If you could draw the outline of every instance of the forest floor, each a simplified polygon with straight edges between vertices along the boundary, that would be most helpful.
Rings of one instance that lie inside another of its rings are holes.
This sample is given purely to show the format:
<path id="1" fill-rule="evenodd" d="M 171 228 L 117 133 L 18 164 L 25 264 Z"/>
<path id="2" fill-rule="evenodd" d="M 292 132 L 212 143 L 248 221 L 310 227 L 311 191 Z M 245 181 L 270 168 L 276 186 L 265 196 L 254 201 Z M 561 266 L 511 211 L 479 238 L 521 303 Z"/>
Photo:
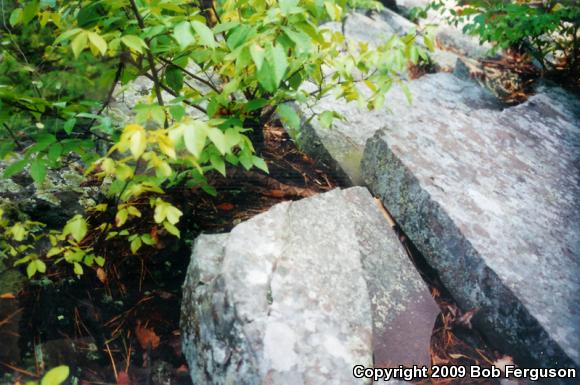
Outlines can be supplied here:
<path id="1" fill-rule="evenodd" d="M 150 234 L 162 242 L 159 248 L 143 248 L 134 256 L 126 243 L 104 242 L 102 251 L 108 262 L 105 268 L 85 273 L 80 279 L 65 278 L 54 275 L 47 280 L 29 284 L 19 293 L 4 295 L 0 302 L 0 384 L 22 384 L 55 365 L 66 364 L 83 385 L 111 384 L 182 385 L 191 384 L 186 361 L 182 354 L 179 327 L 181 287 L 187 269 L 193 239 L 200 233 L 221 233 L 283 201 L 299 199 L 340 187 L 346 187 L 329 169 L 300 152 L 281 126 L 270 126 L 265 131 L 265 145 L 262 154 L 270 170 L 270 174 L 231 168 L 228 177 L 210 176 L 210 183 L 218 190 L 215 198 L 199 189 L 183 188 L 169 190 L 167 198 L 185 214 L 181 224 L 181 241 L 166 237 L 154 227 Z M 432 364 L 485 365 L 508 363 L 510 359 L 490 349 L 481 336 L 471 329 L 470 320 L 476 310 L 462 313 L 403 233 L 398 231 L 403 244 L 421 272 L 442 310 L 434 328 L 431 341 Z M 467 384 L 465 379 L 454 380 L 446 379 L 438 382 L 431 379 L 430 384 Z M 471 381 L 475 384 L 500 384 L 494 380 Z M 142 223 L 145 229 L 151 229 L 151 223 Z"/>

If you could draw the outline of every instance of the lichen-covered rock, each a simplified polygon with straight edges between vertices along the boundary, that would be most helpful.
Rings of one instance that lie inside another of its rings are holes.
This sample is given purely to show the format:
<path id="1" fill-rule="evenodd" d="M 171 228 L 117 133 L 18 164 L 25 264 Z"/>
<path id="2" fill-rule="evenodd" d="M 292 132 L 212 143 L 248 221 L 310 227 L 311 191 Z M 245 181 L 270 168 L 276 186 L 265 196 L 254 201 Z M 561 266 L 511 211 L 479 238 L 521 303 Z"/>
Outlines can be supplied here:
<path id="1" fill-rule="evenodd" d="M 449 16 L 448 10 L 457 7 L 457 0 L 443 0 L 445 6 L 439 10 L 429 10 L 426 17 L 418 20 L 419 25 L 423 28 L 428 28 L 435 37 L 440 48 L 446 51 L 451 51 L 475 59 L 482 59 L 491 56 L 492 45 L 488 43 L 481 43 L 477 36 L 472 36 L 464 34 L 462 30 L 465 24 L 451 25 L 446 21 L 446 17 Z M 426 8 L 432 0 L 396 0 L 396 9 L 404 15 L 408 15 L 413 8 Z M 441 10 L 447 10 L 446 14 L 441 13 Z"/>
<path id="2" fill-rule="evenodd" d="M 500 110 L 481 103 L 469 105 L 461 100 L 468 93 L 459 85 L 468 83 L 457 80 L 457 96 L 452 96 L 444 86 L 437 94 L 428 95 L 419 87 L 413 106 L 393 105 L 394 115 L 385 115 L 377 126 L 384 127 L 367 142 L 362 167 L 364 180 L 373 192 L 381 196 L 385 204 L 431 265 L 437 269 L 443 282 L 464 310 L 479 308 L 474 322 L 488 335 L 491 342 L 526 364 L 547 367 L 580 366 L 580 219 L 580 100 L 559 88 L 543 87 L 524 104 Z M 434 82 L 438 74 L 420 79 L 419 83 Z"/>
<path id="3" fill-rule="evenodd" d="M 476 84 L 468 81 L 463 81 L 447 73 L 425 75 L 419 79 L 408 83 L 413 99 L 410 105 L 401 89 L 395 88 L 388 95 L 385 109 L 370 111 L 359 107 L 354 103 L 346 103 L 342 101 L 338 101 L 332 96 L 325 97 L 312 109 L 316 112 L 321 112 L 327 110 L 334 110 L 344 116 L 345 120 L 335 120 L 331 128 L 322 128 L 315 118 L 303 125 L 303 135 L 300 141 L 303 145 L 304 150 L 318 157 L 322 157 L 328 164 L 334 164 L 344 172 L 353 184 L 362 184 L 360 165 L 366 140 L 391 120 L 407 119 L 406 115 L 412 114 L 416 110 L 422 109 L 425 115 L 420 117 L 425 120 L 432 110 L 439 109 L 447 114 L 446 118 L 453 118 L 455 110 L 467 114 L 479 108 L 500 109 L 499 102 L 493 95 Z"/>
<path id="4" fill-rule="evenodd" d="M 267 212 L 235 227 L 230 234 L 199 236 L 195 243 L 191 262 L 184 285 L 182 308 L 183 350 L 189 363 L 193 381 L 196 385 L 248 384 L 311 385 L 324 383 L 341 384 L 362 384 L 367 382 L 353 378 L 352 371 L 354 365 L 372 365 L 374 355 L 376 365 L 395 366 L 402 363 L 424 365 L 429 363 L 428 349 L 431 332 L 438 309 L 421 279 L 367 190 L 358 187 L 345 190 L 337 190 L 295 202 L 279 204 Z"/>
<path id="5" fill-rule="evenodd" d="M 23 212 L 33 220 L 44 223 L 53 228 L 57 228 L 61 226 L 75 214 L 84 212 L 87 207 L 94 205 L 100 194 L 100 187 L 83 185 L 84 179 L 82 165 L 72 159 L 59 169 L 49 169 L 43 182 L 39 184 L 34 182 L 26 171 L 9 178 L 0 178 L 0 205 Z M 0 160 L 0 176 L 8 165 L 15 160 Z"/>

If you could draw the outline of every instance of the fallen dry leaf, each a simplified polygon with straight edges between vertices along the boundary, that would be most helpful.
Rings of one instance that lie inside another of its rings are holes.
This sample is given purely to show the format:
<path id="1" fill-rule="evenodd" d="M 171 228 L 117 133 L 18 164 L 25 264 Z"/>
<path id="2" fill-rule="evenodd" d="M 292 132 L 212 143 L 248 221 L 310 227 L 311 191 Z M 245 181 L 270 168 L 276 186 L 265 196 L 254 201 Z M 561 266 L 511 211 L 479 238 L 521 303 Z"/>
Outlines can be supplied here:
<path id="1" fill-rule="evenodd" d="M 221 210 L 227 211 L 231 210 L 235 208 L 235 205 L 231 203 L 226 202 L 221 204 L 220 204 L 215 207 Z"/>
<path id="2" fill-rule="evenodd" d="M 138 320 L 135 331 L 137 339 L 139 343 L 143 349 L 147 349 L 150 344 L 152 349 L 156 349 L 160 343 L 160 337 L 155 333 L 153 329 L 147 328 L 147 325 L 142 325 L 140 320 Z"/>
<path id="3" fill-rule="evenodd" d="M 96 273 L 97 277 L 103 284 L 106 283 L 107 279 L 107 275 L 103 268 L 99 268 L 101 267 L 97 268 Z"/>
<path id="4" fill-rule="evenodd" d="M 122 371 L 123 372 L 119 372 L 117 378 L 117 385 L 130 385 L 130 380 L 129 376 L 126 372 Z"/>

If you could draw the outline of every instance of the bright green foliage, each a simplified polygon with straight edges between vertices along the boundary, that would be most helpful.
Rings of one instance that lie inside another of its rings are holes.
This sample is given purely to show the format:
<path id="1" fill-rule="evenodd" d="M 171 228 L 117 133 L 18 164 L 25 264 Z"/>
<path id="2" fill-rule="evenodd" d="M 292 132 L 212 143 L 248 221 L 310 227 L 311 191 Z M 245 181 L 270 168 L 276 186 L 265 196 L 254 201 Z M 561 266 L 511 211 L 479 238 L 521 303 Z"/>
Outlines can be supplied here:
<path id="1" fill-rule="evenodd" d="M 69 376 L 70 372 L 69 366 L 64 365 L 60 365 L 62 366 L 55 367 L 46 372 L 42 379 L 40 380 L 40 385 L 60 385 L 66 381 Z M 28 381 L 25 385 L 38 385 L 39 383 L 38 381 Z"/>
<path id="2" fill-rule="evenodd" d="M 499 48 L 506 48 L 515 47 L 527 49 L 533 56 L 545 69 L 550 70 L 559 65 L 558 58 L 562 59 L 571 72 L 578 68 L 578 59 L 580 55 L 580 8 L 576 0 L 557 0 L 541 1 L 531 0 L 509 1 L 487 0 L 472 0 L 466 1 L 467 5 L 459 9 L 445 9 L 443 1 L 437 0 L 430 6 L 448 13 L 450 21 L 456 25 L 460 23 L 465 23 L 464 32 L 478 36 L 482 42 L 490 42 Z"/>
<path id="3" fill-rule="evenodd" d="M 302 122 L 287 102 L 311 104 L 328 94 L 372 108 L 383 106 L 386 92 L 396 83 L 400 84 L 408 63 L 427 57 L 427 53 L 415 45 L 417 35 L 393 36 L 380 47 L 370 47 L 365 43 L 347 41 L 340 31 L 340 22 L 347 13 L 347 0 L 216 0 L 211 8 L 203 9 L 200 2 L 180 0 L 107 0 L 93 1 L 63 0 L 56 2 L 46 1 L 8 2 L 3 12 L 10 17 L 1 37 L 0 54 L 4 59 L 0 65 L 0 125 L 4 128 L 0 159 L 18 149 L 25 157 L 11 164 L 3 174 L 11 177 L 27 168 L 35 183 L 42 183 L 47 172 L 75 153 L 87 166 L 87 172 L 103 181 L 110 200 L 93 208 L 92 213 L 111 213 L 112 221 L 90 226 L 88 218 L 78 215 L 71 219 L 62 230 L 50 234 L 50 249 L 18 261 L 32 265 L 29 276 L 47 269 L 37 261 L 69 262 L 76 274 L 81 274 L 84 266 L 102 265 L 105 260 L 93 254 L 94 242 L 115 237 L 126 238 L 133 253 L 156 241 L 135 229 L 132 222 L 144 215 L 143 202 L 149 202 L 148 212 L 153 212 L 153 223 L 174 236 L 180 236 L 177 225 L 182 213 L 162 196 L 166 189 L 181 183 L 202 188 L 210 194 L 215 193 L 204 176 L 210 171 L 226 176 L 228 167 L 240 165 L 246 169 L 257 168 L 267 172 L 267 164 L 255 153 L 262 127 L 278 112 L 282 120 L 297 131 Z M 149 78 L 153 83 L 150 92 L 134 108 L 134 117 L 130 124 L 122 125 L 106 113 L 116 86 L 129 84 L 140 77 Z M 20 242 L 23 230 L 12 224 L 9 243 Z M 330 126 L 338 114 L 330 111 L 319 116 L 323 125 Z M 373 1 L 351 1 L 356 6 L 371 6 Z M 337 21 L 331 29 L 322 23 Z"/>

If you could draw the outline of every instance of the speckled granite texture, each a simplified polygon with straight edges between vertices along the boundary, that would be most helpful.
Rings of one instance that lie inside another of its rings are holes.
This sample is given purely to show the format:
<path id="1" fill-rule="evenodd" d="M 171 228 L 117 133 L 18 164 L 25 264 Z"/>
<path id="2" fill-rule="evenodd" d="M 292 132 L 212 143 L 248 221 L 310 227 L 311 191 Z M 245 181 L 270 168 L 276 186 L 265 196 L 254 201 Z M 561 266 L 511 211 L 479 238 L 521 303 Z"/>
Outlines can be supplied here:
<path id="1" fill-rule="evenodd" d="M 496 344 L 526 363 L 544 366 L 580 366 L 580 100 L 560 89 L 543 87 L 525 103 L 501 111 L 484 105 L 467 106 L 457 98 L 441 98 L 449 92 L 443 86 L 441 92 L 426 95 L 418 91 L 413 107 L 393 105 L 394 114 L 384 116 L 378 132 L 367 142 L 362 164 L 363 178 L 373 192 L 380 195 L 385 204 L 431 265 L 438 270 L 444 283 L 464 309 L 479 307 L 476 322 Z M 435 74 L 419 79 L 419 83 L 433 82 Z"/>
<path id="2" fill-rule="evenodd" d="M 403 250 L 398 240 L 365 188 L 355 188 L 333 191 L 300 201 L 278 204 L 267 212 L 237 226 L 229 234 L 200 236 L 195 243 L 191 262 L 184 285 L 182 308 L 183 351 L 188 360 L 193 380 L 196 385 L 215 384 L 336 385 L 369 383 L 352 376 L 353 365 L 372 366 L 374 354 L 377 365 L 394 366 L 404 363 L 427 365 L 430 336 L 438 310 L 427 288 Z"/>

